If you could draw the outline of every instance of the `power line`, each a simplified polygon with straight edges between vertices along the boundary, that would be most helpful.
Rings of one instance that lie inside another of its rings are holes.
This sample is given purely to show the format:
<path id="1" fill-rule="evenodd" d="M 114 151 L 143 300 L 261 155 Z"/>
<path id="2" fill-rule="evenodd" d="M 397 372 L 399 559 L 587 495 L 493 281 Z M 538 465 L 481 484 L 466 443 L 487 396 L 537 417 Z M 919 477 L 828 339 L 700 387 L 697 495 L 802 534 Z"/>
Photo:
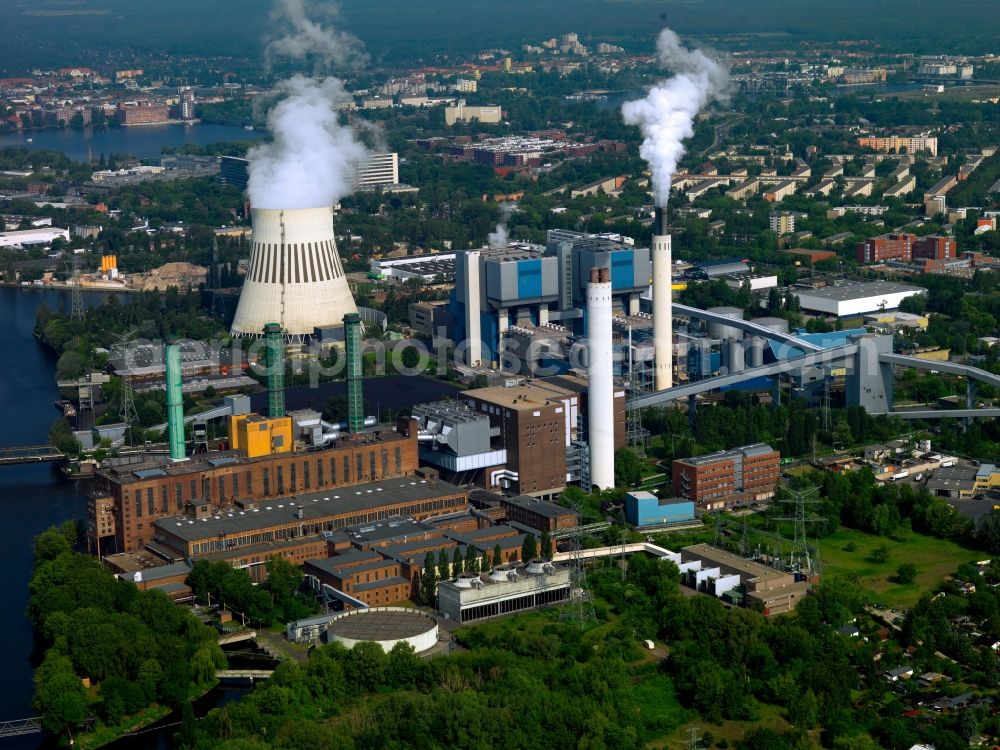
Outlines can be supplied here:
<path id="1" fill-rule="evenodd" d="M 586 578 L 586 570 L 582 554 L 582 533 L 580 524 L 578 523 L 569 539 L 571 546 L 571 578 L 570 599 L 563 607 L 560 614 L 560 621 L 577 625 L 582 628 L 586 625 L 596 622 L 596 615 Z M 582 510 L 578 503 L 573 503 L 571 507 L 577 515 L 578 521 L 582 516 Z"/>
<path id="2" fill-rule="evenodd" d="M 122 334 L 119 341 L 119 346 L 122 352 L 122 358 L 124 366 L 121 377 L 120 406 L 119 415 L 121 420 L 125 425 L 125 443 L 131 445 L 133 440 L 132 427 L 139 422 L 135 405 L 134 394 L 131 385 L 129 371 L 130 367 L 129 356 L 129 345 L 135 332 L 134 330 Z"/>
<path id="3" fill-rule="evenodd" d="M 797 491 L 785 488 L 783 492 L 791 497 L 778 498 L 781 504 L 793 506 L 792 515 L 775 518 L 779 521 L 793 521 L 793 537 L 790 561 L 790 566 L 792 570 L 810 575 L 817 574 L 819 570 L 820 562 L 818 551 L 809 545 L 806 532 L 807 524 L 825 522 L 825 519 L 811 514 L 807 514 L 807 506 L 814 506 L 820 502 L 818 495 L 818 487 L 813 487 L 805 490 Z"/>
<path id="4" fill-rule="evenodd" d="M 83 320 L 83 306 L 82 293 L 79 270 L 79 260 L 74 252 L 72 263 L 71 307 L 71 320 Z"/>

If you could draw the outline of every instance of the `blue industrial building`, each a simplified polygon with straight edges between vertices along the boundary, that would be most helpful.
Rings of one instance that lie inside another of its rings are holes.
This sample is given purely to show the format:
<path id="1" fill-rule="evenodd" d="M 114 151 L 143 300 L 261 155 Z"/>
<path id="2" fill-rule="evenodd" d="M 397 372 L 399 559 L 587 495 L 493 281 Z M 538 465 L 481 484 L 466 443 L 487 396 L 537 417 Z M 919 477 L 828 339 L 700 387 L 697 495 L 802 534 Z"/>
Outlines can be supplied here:
<path id="1" fill-rule="evenodd" d="M 502 247 L 471 251 L 456 254 L 456 284 L 449 301 L 449 309 L 454 321 L 452 341 L 466 343 L 466 362 L 471 365 L 497 365 L 501 360 L 505 334 L 511 327 L 541 328 L 556 326 L 574 335 L 586 335 L 586 290 L 591 268 L 610 268 L 614 308 L 630 316 L 639 312 L 640 296 L 650 285 L 651 268 L 649 248 L 635 248 L 628 239 L 613 235 L 597 235 L 550 229 L 545 247 L 524 243 L 510 243 Z"/>
<path id="2" fill-rule="evenodd" d="M 648 491 L 633 491 L 626 494 L 625 503 L 625 515 L 628 523 L 639 528 L 692 521 L 695 516 L 694 502 L 676 498 L 660 499 Z"/>

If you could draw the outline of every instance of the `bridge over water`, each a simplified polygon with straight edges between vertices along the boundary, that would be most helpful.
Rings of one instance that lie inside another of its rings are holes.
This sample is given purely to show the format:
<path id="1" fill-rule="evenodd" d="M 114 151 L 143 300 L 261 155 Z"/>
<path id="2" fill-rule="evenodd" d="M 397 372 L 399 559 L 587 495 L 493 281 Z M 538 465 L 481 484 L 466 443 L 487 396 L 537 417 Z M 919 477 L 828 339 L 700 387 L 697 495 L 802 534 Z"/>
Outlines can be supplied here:
<path id="1" fill-rule="evenodd" d="M 40 733 L 44 731 L 41 724 L 41 717 L 33 717 L 31 718 L 7 721 L 0 721 L 0 738 L 5 738 Z"/>
<path id="2" fill-rule="evenodd" d="M 5 465 L 52 462 L 62 461 L 66 458 L 64 454 L 54 447 L 49 445 L 37 445 L 35 446 L 23 446 L 0 448 L 0 466 Z"/>

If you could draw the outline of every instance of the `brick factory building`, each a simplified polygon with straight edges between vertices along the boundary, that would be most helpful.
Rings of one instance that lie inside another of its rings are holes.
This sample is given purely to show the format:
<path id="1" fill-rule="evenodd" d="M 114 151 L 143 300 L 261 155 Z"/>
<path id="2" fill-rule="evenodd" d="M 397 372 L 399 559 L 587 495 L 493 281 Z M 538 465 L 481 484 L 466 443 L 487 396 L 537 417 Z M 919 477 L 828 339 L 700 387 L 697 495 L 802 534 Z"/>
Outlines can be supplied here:
<path id="1" fill-rule="evenodd" d="M 475 411 L 489 416 L 491 427 L 496 430 L 495 447 L 506 450 L 505 464 L 479 479 L 480 484 L 490 490 L 501 488 L 510 493 L 550 499 L 567 486 L 568 460 L 572 455 L 574 443 L 583 438 L 578 432 L 579 417 L 587 414 L 586 379 L 568 376 L 558 376 L 544 379 L 518 380 L 509 385 L 469 390 L 460 394 L 460 400 L 469 404 Z M 614 444 L 616 450 L 625 445 L 625 395 L 623 389 L 614 391 Z"/>
<path id="2" fill-rule="evenodd" d="M 280 555 L 297 564 L 313 559 L 324 559 L 330 554 L 328 538 L 332 532 L 359 524 L 369 524 L 397 516 L 424 519 L 466 510 L 467 495 L 464 489 L 440 481 L 432 471 L 426 477 L 402 477 L 256 503 L 240 502 L 230 510 L 198 518 L 182 517 L 161 518 L 154 523 L 154 537 L 148 548 L 169 559 L 183 558 L 225 560 L 234 566 L 247 569 L 255 579 L 261 579 L 261 569 L 270 556 Z"/>
<path id="3" fill-rule="evenodd" d="M 172 463 L 160 457 L 141 463 L 118 465 L 95 473 L 95 490 L 89 499 L 88 517 L 96 518 L 106 515 L 107 497 L 112 500 L 114 539 L 101 540 L 101 548 L 108 551 L 131 552 L 142 548 L 152 540 L 155 521 L 185 514 L 197 519 L 216 515 L 240 501 L 261 501 L 317 490 L 332 490 L 362 483 L 412 475 L 419 467 L 416 424 L 402 419 L 397 430 L 384 429 L 341 438 L 322 450 L 287 453 L 251 458 L 238 451 L 215 452 L 193 456 L 189 461 Z M 97 537 L 89 539 L 92 549 L 97 547 Z"/>
<path id="4" fill-rule="evenodd" d="M 780 453 L 764 443 L 759 443 L 710 454 L 673 461 L 673 492 L 676 497 L 692 501 L 703 510 L 714 510 L 766 500 L 773 496 L 779 477 Z"/>
<path id="5" fill-rule="evenodd" d="M 563 529 L 573 528 L 578 525 L 578 516 L 574 511 L 551 502 L 524 495 L 512 497 L 501 498 L 501 505 L 505 509 L 508 522 L 514 522 L 540 532 L 551 532 Z"/>

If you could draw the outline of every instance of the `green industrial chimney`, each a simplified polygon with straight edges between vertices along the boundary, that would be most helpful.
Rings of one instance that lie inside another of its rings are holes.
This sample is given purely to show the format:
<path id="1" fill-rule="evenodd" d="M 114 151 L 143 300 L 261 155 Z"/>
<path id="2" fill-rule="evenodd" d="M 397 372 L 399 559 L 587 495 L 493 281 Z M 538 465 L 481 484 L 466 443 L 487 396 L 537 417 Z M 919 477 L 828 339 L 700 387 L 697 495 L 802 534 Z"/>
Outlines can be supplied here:
<path id="1" fill-rule="evenodd" d="M 176 461 L 185 460 L 185 444 L 181 357 L 180 346 L 175 343 L 167 343 L 164 350 L 166 373 L 166 387 L 169 447 L 171 460 Z"/>
<path id="2" fill-rule="evenodd" d="M 285 417 L 284 380 L 284 345 L 281 325 L 277 323 L 269 323 L 264 326 L 265 340 L 265 362 L 268 372 L 268 415 L 272 418 Z"/>
<path id="3" fill-rule="evenodd" d="M 346 313 L 343 318 L 345 338 L 348 418 L 347 422 L 349 432 L 353 434 L 362 432 L 364 425 L 362 377 L 361 334 L 361 321 L 358 313 Z"/>

